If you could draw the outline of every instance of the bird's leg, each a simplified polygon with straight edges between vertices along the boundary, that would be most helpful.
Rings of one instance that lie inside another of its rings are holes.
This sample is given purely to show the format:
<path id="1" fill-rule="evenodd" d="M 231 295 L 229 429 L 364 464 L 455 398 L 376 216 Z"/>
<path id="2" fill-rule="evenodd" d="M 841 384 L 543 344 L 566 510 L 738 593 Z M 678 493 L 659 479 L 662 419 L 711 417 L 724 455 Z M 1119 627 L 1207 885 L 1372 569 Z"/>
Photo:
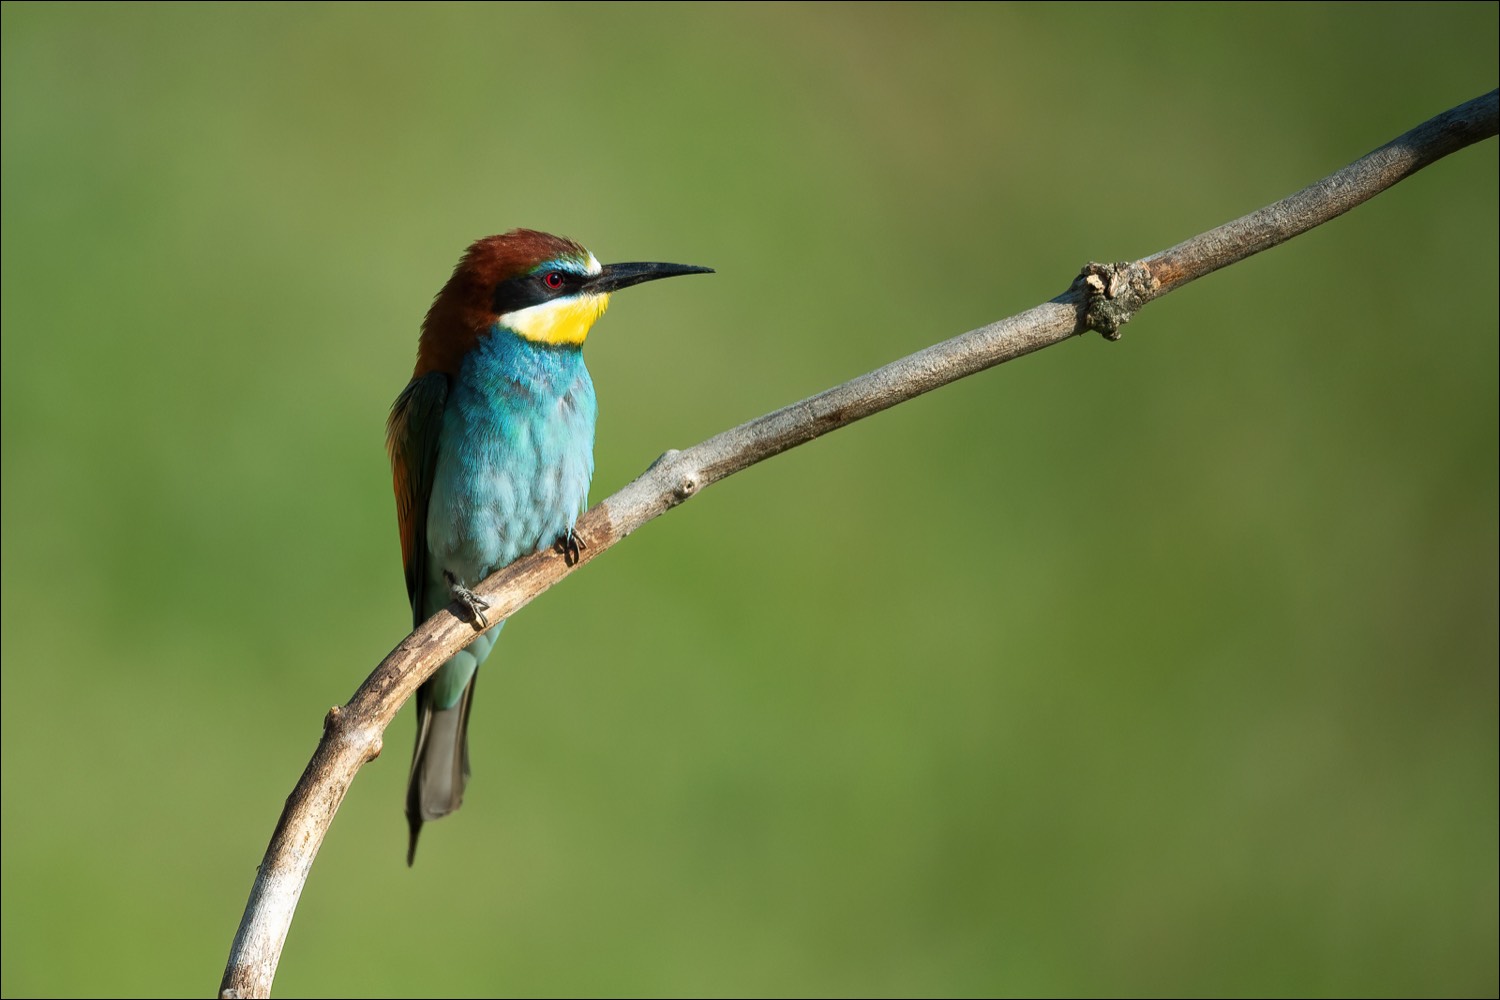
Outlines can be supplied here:
<path id="1" fill-rule="evenodd" d="M 574 529 L 570 526 L 554 545 L 554 549 L 564 556 L 565 564 L 570 567 L 575 565 L 579 562 L 581 550 L 588 546 Z"/>
<path id="2" fill-rule="evenodd" d="M 487 617 L 483 612 L 491 606 L 476 594 L 461 584 L 451 572 L 444 570 L 444 578 L 449 583 L 451 597 L 464 607 L 470 617 L 471 622 L 476 622 L 480 630 L 486 629 L 490 626 Z"/>

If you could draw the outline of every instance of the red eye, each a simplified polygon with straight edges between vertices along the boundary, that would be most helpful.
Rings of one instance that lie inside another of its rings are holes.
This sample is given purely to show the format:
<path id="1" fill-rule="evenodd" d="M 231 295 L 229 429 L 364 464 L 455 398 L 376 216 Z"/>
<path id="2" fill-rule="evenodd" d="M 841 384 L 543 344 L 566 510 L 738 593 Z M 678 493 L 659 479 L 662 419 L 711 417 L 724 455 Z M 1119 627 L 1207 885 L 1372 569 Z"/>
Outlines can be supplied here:
<path id="1" fill-rule="evenodd" d="M 544 277 L 544 282 L 549 289 L 556 290 L 562 288 L 564 284 L 564 279 L 561 272 L 553 271 L 547 273 Z"/>

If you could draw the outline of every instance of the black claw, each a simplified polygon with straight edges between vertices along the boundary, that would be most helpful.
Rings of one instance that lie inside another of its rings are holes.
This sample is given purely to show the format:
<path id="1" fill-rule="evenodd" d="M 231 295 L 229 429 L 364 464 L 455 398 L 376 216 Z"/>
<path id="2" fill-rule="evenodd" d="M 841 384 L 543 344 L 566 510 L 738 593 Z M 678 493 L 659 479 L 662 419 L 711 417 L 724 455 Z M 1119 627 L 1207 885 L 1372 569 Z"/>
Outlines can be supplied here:
<path id="1" fill-rule="evenodd" d="M 581 550 L 588 546 L 582 539 L 571 527 L 556 542 L 554 548 L 564 556 L 565 564 L 571 567 L 578 564 Z"/>
<path id="2" fill-rule="evenodd" d="M 456 578 L 450 573 L 445 571 L 444 576 L 450 587 L 450 593 L 453 599 L 464 607 L 476 629 L 482 631 L 488 629 L 489 623 L 484 611 L 491 606 L 476 594 L 458 582 Z"/>

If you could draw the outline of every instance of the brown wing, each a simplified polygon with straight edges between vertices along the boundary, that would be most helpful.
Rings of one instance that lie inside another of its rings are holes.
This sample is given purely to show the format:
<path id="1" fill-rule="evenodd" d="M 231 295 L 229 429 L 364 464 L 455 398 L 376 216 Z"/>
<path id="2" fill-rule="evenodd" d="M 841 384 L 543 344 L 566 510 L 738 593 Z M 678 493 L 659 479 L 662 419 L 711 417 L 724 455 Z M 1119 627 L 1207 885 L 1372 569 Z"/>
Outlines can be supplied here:
<path id="1" fill-rule="evenodd" d="M 412 380 L 394 403 L 387 423 L 387 449 L 391 459 L 406 583 L 413 614 L 414 627 L 424 619 L 422 612 L 427 560 L 426 527 L 448 387 L 448 376 L 435 370 Z"/>

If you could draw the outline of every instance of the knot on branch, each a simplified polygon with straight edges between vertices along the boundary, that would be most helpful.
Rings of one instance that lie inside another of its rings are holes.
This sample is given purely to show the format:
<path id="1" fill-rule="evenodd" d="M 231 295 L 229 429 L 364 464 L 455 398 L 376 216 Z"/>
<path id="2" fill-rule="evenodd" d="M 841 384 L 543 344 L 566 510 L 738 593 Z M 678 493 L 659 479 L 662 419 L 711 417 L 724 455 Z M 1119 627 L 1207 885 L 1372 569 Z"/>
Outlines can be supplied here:
<path id="1" fill-rule="evenodd" d="M 324 721 L 324 741 L 337 741 L 358 747 L 365 762 L 376 759 L 383 751 L 383 739 L 379 728 L 372 729 L 369 725 L 358 725 L 362 721 L 358 713 L 349 711 L 346 706 L 335 705 L 328 711 Z"/>
<path id="2" fill-rule="evenodd" d="M 1148 267 L 1138 262 L 1123 262 L 1109 263 L 1089 262 L 1073 282 L 1073 289 L 1084 293 L 1084 327 L 1098 331 L 1106 340 L 1115 341 L 1121 338 L 1120 328 L 1131 319 L 1136 311 L 1149 302 L 1159 285 Z"/>
<path id="3" fill-rule="evenodd" d="M 672 489 L 673 496 L 678 503 L 684 501 L 696 493 L 700 486 L 699 479 L 695 470 L 681 470 L 674 478 Z"/>
<path id="4" fill-rule="evenodd" d="M 670 449 L 657 458 L 648 469 L 648 472 L 655 472 L 660 480 L 669 490 L 671 495 L 670 506 L 675 506 L 697 493 L 701 487 L 701 476 L 698 469 L 676 461 L 681 454 L 680 450 Z"/>

